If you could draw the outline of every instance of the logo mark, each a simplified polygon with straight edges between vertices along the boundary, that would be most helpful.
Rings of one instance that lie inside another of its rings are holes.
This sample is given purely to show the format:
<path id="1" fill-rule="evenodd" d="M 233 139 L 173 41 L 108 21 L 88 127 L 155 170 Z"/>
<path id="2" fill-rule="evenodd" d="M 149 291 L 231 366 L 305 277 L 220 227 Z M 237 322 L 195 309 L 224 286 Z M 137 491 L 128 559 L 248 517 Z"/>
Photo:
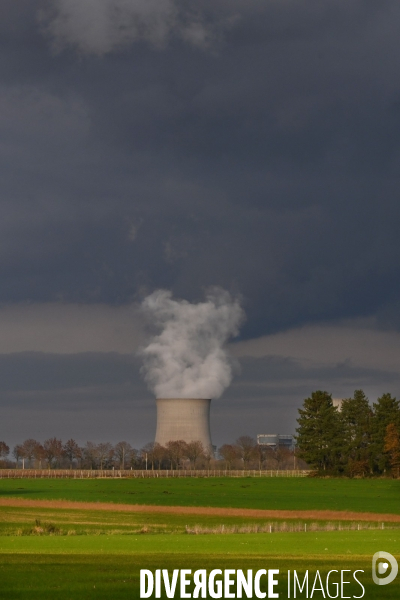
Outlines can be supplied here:
<path id="1" fill-rule="evenodd" d="M 386 585 L 394 581 L 398 573 L 398 564 L 394 556 L 389 553 L 381 551 L 374 554 L 372 561 L 372 575 L 374 583 L 378 585 Z M 385 577 L 378 577 L 378 575 L 384 575 L 388 570 L 390 564 L 391 568 L 391 572 Z M 385 562 L 379 562 L 377 566 L 377 561 L 384 558 Z"/>

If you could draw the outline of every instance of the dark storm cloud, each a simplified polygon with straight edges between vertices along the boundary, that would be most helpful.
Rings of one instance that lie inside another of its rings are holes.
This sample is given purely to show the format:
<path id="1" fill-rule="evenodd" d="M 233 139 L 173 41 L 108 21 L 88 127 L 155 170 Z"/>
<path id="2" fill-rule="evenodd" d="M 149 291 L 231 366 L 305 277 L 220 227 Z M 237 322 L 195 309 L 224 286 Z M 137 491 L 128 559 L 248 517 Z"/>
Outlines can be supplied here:
<path id="1" fill-rule="evenodd" d="M 383 392 L 399 393 L 399 356 L 400 246 L 398 242 L 400 131 L 399 36 L 400 6 L 397 1 L 287 0 L 5 0 L 0 5 L 0 304 L 0 437 L 12 444 L 27 437 L 75 436 L 80 442 L 127 439 L 138 447 L 154 437 L 155 404 L 139 375 L 139 364 L 131 355 L 145 339 L 141 320 L 135 312 L 135 301 L 160 286 L 187 300 L 202 300 L 205 287 L 216 284 L 242 295 L 247 321 L 240 341 L 230 348 L 243 367 L 221 399 L 212 403 L 213 441 L 219 444 L 245 433 L 294 432 L 298 405 L 316 388 L 326 389 L 341 398 L 362 387 L 373 401 Z"/>
<path id="2" fill-rule="evenodd" d="M 3 155 L 2 194 L 6 218 L 2 228 L 2 301 L 63 299 L 67 300 L 125 302 L 142 289 L 171 286 L 178 294 L 196 299 L 201 288 L 214 282 L 243 292 L 249 309 L 248 335 L 314 319 L 373 313 L 398 298 L 397 187 L 399 108 L 397 21 L 400 15 L 396 2 L 371 3 L 313 2 L 302 8 L 297 2 L 197 3 L 196 22 L 220 29 L 211 47 L 196 46 L 172 27 L 160 46 L 147 32 L 125 36 L 122 45 L 112 41 L 116 25 L 99 14 L 104 6 L 118 6 L 118 1 L 81 5 L 100 38 L 95 44 L 106 44 L 101 52 L 78 43 L 83 17 L 71 10 L 77 5 L 66 1 L 45 4 L 56 11 L 46 25 L 37 17 L 44 4 L 25 4 L 18 15 L 11 5 L 4 19 L 3 53 L 14 67 L 3 61 L 1 90 Z M 153 23 L 170 22 L 168 14 L 191 14 L 191 3 L 153 3 L 148 10 L 139 2 L 126 2 L 124 11 L 146 11 Z M 59 38 L 63 51 L 52 53 L 51 44 Z M 51 28 L 64 10 L 64 22 Z"/>
<path id="3" fill-rule="evenodd" d="M 87 353 L 62 356 L 54 354 L 35 353 L 0 354 L 0 388 L 3 392 L 18 391 L 42 391 L 116 385 L 137 385 L 138 380 L 138 367 L 133 357 L 114 353 Z"/>
<path id="4" fill-rule="evenodd" d="M 3 12 L 0 68 L 1 190 L 4 217 L 0 226 L 1 302 L 64 300 L 68 301 L 124 303 L 146 291 L 163 286 L 188 299 L 198 299 L 206 285 L 218 284 L 243 294 L 248 320 L 244 336 L 254 336 L 308 321 L 380 313 L 386 327 L 397 326 L 399 288 L 398 181 L 400 107 L 398 26 L 400 11 L 397 1 L 370 2 L 312 1 L 305 6 L 296 1 L 143 2 L 126 0 L 72 3 L 67 0 L 16 3 L 6 0 Z M 129 24 L 121 31 L 119 18 Z"/>

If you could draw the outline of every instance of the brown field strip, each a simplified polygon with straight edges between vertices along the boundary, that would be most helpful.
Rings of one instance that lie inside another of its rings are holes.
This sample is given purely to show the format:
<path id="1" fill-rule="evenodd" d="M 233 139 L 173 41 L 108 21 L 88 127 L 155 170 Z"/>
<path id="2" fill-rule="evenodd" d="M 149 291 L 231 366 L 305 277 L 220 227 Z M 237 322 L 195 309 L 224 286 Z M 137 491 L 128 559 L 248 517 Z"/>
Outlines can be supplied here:
<path id="1" fill-rule="evenodd" d="M 59 500 L 34 500 L 11 498 L 0 498 L 0 507 L 28 507 L 62 509 L 140 513 L 157 513 L 187 515 L 197 515 L 231 517 L 245 517 L 261 519 L 299 519 L 328 520 L 357 521 L 400 522 L 400 515 L 381 513 L 368 513 L 348 511 L 314 510 L 274 510 L 235 508 L 207 507 L 174 506 L 137 505 L 97 502 L 78 502 Z"/>

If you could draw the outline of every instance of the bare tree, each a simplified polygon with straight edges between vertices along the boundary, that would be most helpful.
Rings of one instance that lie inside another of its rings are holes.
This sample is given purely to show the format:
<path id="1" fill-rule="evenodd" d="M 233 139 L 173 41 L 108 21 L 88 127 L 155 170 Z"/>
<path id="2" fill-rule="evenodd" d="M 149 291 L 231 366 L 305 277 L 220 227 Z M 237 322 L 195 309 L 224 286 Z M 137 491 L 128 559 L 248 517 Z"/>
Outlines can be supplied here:
<path id="1" fill-rule="evenodd" d="M 70 468 L 72 469 L 74 459 L 75 460 L 79 460 L 83 454 L 81 449 L 75 440 L 71 438 L 64 444 L 63 449 L 64 455 L 68 460 L 70 464 Z"/>
<path id="2" fill-rule="evenodd" d="M 32 459 L 36 457 L 37 448 L 40 444 L 37 440 L 30 438 L 29 438 L 22 443 L 23 455 L 29 462 L 29 466 L 32 466 Z"/>
<path id="3" fill-rule="evenodd" d="M 185 455 L 190 461 L 191 465 L 195 470 L 196 467 L 196 462 L 199 457 L 203 455 L 205 451 L 202 442 L 198 440 L 199 441 L 192 441 L 186 444 Z"/>
<path id="4" fill-rule="evenodd" d="M 154 468 L 154 464 L 155 460 L 154 451 L 155 443 L 153 442 L 149 442 L 142 447 L 140 451 L 141 460 L 146 464 L 146 468 L 150 463 L 151 465 L 152 471 Z"/>
<path id="5" fill-rule="evenodd" d="M 256 446 L 256 442 L 252 437 L 248 436 L 240 436 L 236 441 L 236 446 L 238 450 L 239 457 L 243 460 L 243 465 L 245 469 L 253 458 L 254 460 Z"/>
<path id="6" fill-rule="evenodd" d="M 160 469 L 161 462 L 167 455 L 167 449 L 158 443 L 154 442 L 148 442 L 140 451 L 140 457 L 142 462 L 145 462 L 147 456 L 147 463 L 150 463 L 152 469 L 156 468 Z"/>
<path id="7" fill-rule="evenodd" d="M 133 447 L 130 453 L 130 464 L 132 468 L 136 468 L 138 465 L 139 458 L 139 454 L 140 454 L 138 450 L 134 448 Z"/>
<path id="8" fill-rule="evenodd" d="M 52 467 L 58 465 L 63 455 L 63 446 L 62 441 L 54 437 L 48 439 L 44 441 L 43 448 L 44 452 L 43 453 L 46 460 L 48 464 L 49 468 L 54 468 Z"/>
<path id="9" fill-rule="evenodd" d="M 121 441 L 116 444 L 114 448 L 114 452 L 119 464 L 119 469 L 125 469 L 125 465 L 130 463 L 130 456 L 132 451 L 132 447 L 129 443 L 125 441 Z"/>
<path id="10" fill-rule="evenodd" d="M 160 444 L 159 443 L 155 443 L 153 448 L 153 452 L 154 462 L 157 463 L 159 469 L 161 468 L 161 464 L 164 459 L 166 456 L 166 448 Z"/>
<path id="11" fill-rule="evenodd" d="M 24 459 L 25 457 L 23 448 L 21 444 L 19 444 L 15 446 L 12 453 L 14 457 L 16 460 L 16 467 L 18 468 L 20 459 Z"/>
<path id="12" fill-rule="evenodd" d="M 174 465 L 178 468 L 182 458 L 186 455 L 186 451 L 187 445 L 185 441 L 181 440 L 174 441 L 169 441 L 165 446 L 168 458 L 171 463 L 171 469 Z"/>
<path id="13" fill-rule="evenodd" d="M 261 470 L 264 462 L 266 460 L 267 454 L 267 447 L 263 445 L 257 443 L 254 449 L 254 457 L 257 461 L 259 470 Z"/>
<path id="14" fill-rule="evenodd" d="M 91 469 L 97 469 L 97 445 L 89 440 L 82 449 L 83 457 L 85 461 L 85 466 Z"/>
<path id="15" fill-rule="evenodd" d="M 8 445 L 5 442 L 1 441 L 0 442 L 0 458 L 5 458 L 9 455 L 10 449 Z"/>
<path id="16" fill-rule="evenodd" d="M 114 450 L 112 444 L 108 442 L 103 443 L 99 443 L 96 448 L 97 452 L 97 457 L 100 464 L 100 468 L 102 471 L 104 464 L 111 463 Z"/>
<path id="17" fill-rule="evenodd" d="M 39 463 L 39 467 L 41 470 L 42 466 L 42 461 L 44 460 L 45 456 L 45 452 L 43 446 L 38 442 L 34 450 L 34 456 L 35 460 Z"/>
<path id="18" fill-rule="evenodd" d="M 284 469 L 293 468 L 294 464 L 294 457 L 293 453 L 289 448 L 282 446 L 277 445 L 275 452 L 276 459 L 278 463 L 278 469 Z"/>
<path id="19" fill-rule="evenodd" d="M 213 448 L 211 447 L 207 447 L 202 455 L 204 459 L 208 469 L 210 468 L 211 461 L 215 458 Z"/>
<path id="20" fill-rule="evenodd" d="M 228 469 L 231 469 L 234 462 L 234 461 L 238 459 L 239 455 L 237 447 L 233 445 L 229 444 L 225 444 L 219 448 L 219 454 L 225 461 L 227 463 Z"/>
<path id="21" fill-rule="evenodd" d="M 264 460 L 266 468 L 269 469 L 276 469 L 278 466 L 278 462 L 276 456 L 276 454 L 273 448 L 269 446 L 266 446 L 264 452 L 265 452 L 265 456 Z"/>

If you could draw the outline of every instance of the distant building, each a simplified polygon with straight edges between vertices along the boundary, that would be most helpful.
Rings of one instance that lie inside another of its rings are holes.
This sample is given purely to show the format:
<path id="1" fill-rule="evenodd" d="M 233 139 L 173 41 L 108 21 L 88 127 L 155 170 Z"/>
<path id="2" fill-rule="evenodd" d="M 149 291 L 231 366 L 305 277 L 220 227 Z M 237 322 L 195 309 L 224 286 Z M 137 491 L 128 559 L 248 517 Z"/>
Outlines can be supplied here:
<path id="1" fill-rule="evenodd" d="M 343 399 L 332 399 L 333 406 L 339 411 L 337 412 L 341 412 L 342 405 L 343 401 Z"/>
<path id="2" fill-rule="evenodd" d="M 269 447 L 273 449 L 282 448 L 286 448 L 290 450 L 293 450 L 295 446 L 294 435 L 274 434 L 258 434 L 257 437 L 257 444 L 261 446 L 265 446 Z"/>

